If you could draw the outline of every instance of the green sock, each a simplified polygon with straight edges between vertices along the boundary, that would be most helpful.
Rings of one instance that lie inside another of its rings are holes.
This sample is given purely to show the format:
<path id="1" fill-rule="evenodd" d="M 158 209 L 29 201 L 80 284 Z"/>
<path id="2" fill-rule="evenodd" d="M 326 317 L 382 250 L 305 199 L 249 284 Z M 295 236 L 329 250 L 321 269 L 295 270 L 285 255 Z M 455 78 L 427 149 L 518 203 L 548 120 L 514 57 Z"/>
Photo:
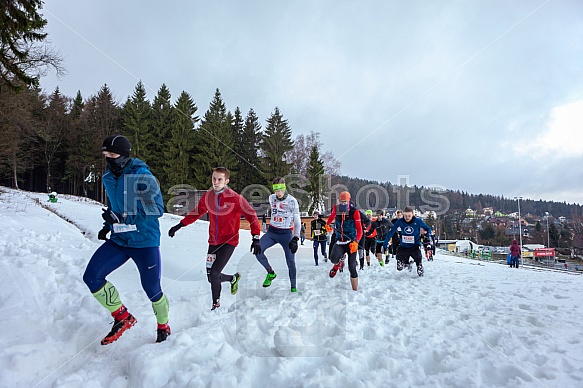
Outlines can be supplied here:
<path id="1" fill-rule="evenodd" d="M 158 324 L 165 324 L 168 322 L 169 310 L 169 304 L 167 299 L 164 293 L 161 298 L 157 301 L 152 303 L 152 305 L 156 318 Z"/>
<path id="2" fill-rule="evenodd" d="M 123 305 L 120 299 L 119 294 L 114 285 L 107 281 L 105 285 L 99 290 L 92 295 L 97 299 L 98 302 L 112 313 L 117 310 Z"/>

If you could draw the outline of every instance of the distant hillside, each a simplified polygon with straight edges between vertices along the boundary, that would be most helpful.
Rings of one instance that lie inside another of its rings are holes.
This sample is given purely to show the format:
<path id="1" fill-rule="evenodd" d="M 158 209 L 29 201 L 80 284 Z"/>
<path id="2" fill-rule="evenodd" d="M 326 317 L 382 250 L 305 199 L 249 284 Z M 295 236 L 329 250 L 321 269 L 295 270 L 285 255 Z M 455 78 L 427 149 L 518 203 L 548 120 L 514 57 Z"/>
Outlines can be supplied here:
<path id="1" fill-rule="evenodd" d="M 406 206 L 413 206 L 418 209 L 427 210 L 434 210 L 439 214 L 463 211 L 470 208 L 479 212 L 486 207 L 493 207 L 495 211 L 499 211 L 503 213 L 510 213 L 518 211 L 517 199 L 485 194 L 471 194 L 457 190 L 439 190 L 415 186 L 407 187 L 395 185 L 389 182 L 380 182 L 345 176 L 332 177 L 332 184 L 342 184 L 346 186 L 359 206 L 369 208 L 390 207 L 402 208 Z M 538 216 L 542 216 L 547 212 L 556 217 L 563 216 L 571 219 L 583 217 L 583 205 L 541 200 L 521 199 L 520 204 L 522 214 L 529 213 Z M 388 206 L 386 204 L 385 195 L 388 200 Z"/>

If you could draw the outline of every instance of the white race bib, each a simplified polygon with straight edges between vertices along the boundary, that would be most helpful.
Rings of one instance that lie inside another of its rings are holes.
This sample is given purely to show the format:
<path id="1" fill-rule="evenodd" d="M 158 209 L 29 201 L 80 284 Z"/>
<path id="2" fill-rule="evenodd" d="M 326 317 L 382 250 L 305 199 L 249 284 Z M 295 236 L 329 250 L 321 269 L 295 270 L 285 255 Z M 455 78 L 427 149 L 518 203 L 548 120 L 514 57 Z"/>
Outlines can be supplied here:
<path id="1" fill-rule="evenodd" d="M 321 231 L 319 230 L 315 230 L 314 233 L 315 236 L 319 236 L 321 233 Z"/>
<path id="2" fill-rule="evenodd" d="M 216 259 L 216 254 L 207 254 L 206 263 L 206 268 L 210 269 L 211 268 L 213 264 Z"/>
<path id="3" fill-rule="evenodd" d="M 402 242 L 406 244 L 414 244 L 415 240 L 414 241 L 414 236 L 402 235 Z"/>
<path id="4" fill-rule="evenodd" d="M 135 225 L 129 225 L 116 223 L 114 224 L 113 225 L 113 229 L 114 233 L 124 233 L 133 231 L 137 231 L 137 226 Z"/>

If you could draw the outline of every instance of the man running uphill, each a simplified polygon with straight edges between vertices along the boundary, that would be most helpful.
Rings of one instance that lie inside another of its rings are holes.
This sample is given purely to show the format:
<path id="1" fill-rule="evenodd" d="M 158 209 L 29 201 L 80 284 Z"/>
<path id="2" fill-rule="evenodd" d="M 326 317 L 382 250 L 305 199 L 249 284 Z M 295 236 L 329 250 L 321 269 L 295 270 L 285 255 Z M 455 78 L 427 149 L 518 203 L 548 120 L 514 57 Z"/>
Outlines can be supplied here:
<path id="1" fill-rule="evenodd" d="M 251 247 L 253 254 L 257 254 L 260 248 L 258 242 L 260 231 L 260 225 L 256 213 L 245 198 L 228 187 L 230 172 L 226 167 L 216 167 L 212 173 L 212 189 L 208 190 L 202 197 L 195 208 L 190 212 L 176 225 L 171 228 L 168 233 L 172 238 L 178 230 L 193 223 L 208 212 L 209 216 L 209 234 L 206 264 L 208 281 L 211 285 L 212 299 L 213 303 L 211 310 L 220 307 L 221 282 L 230 282 L 231 294 L 236 294 L 240 277 L 239 273 L 228 275 L 222 273 L 238 244 L 241 214 L 249 222 L 253 238 Z"/>
<path id="2" fill-rule="evenodd" d="M 274 194 L 270 194 L 269 201 L 271 212 L 271 220 L 268 230 L 260 239 L 260 251 L 256 256 L 257 260 L 263 265 L 267 272 L 263 287 L 269 287 L 276 276 L 264 252 L 271 247 L 278 244 L 283 248 L 286 260 L 290 280 L 291 292 L 297 292 L 296 283 L 296 275 L 295 254 L 298 248 L 298 242 L 300 235 L 301 223 L 299 209 L 299 205 L 296 199 L 287 193 L 284 179 L 280 177 L 273 179 L 273 187 Z"/>
<path id="3" fill-rule="evenodd" d="M 344 266 L 344 262 L 342 258 L 346 252 L 348 256 L 348 265 L 350 273 L 352 290 L 357 291 L 358 287 L 357 257 L 358 243 L 363 236 L 362 223 L 360 217 L 360 211 L 350 204 L 350 193 L 345 191 L 340 194 L 338 204 L 332 208 L 332 212 L 327 221 L 327 225 L 333 223 L 336 242 L 330 255 L 330 259 L 334 266 L 330 272 L 330 277 L 334 277 L 338 271 Z"/>
<path id="4" fill-rule="evenodd" d="M 102 182 L 107 194 L 108 206 L 101 215 L 105 222 L 102 229 L 98 234 L 98 239 L 105 241 L 92 256 L 83 275 L 83 279 L 90 291 L 100 304 L 109 311 L 115 320 L 111 330 L 100 343 L 105 346 L 119 339 L 124 332 L 136 324 L 136 320 L 123 304 L 116 288 L 107 278 L 109 274 L 126 263 L 131 258 L 138 269 L 142 286 L 151 302 L 157 321 L 157 342 L 164 342 L 171 333 L 168 323 L 169 303 L 161 288 L 160 228 L 158 219 L 163 215 L 164 209 L 162 196 L 157 182 L 146 164 L 139 159 L 130 157 L 131 145 L 126 137 L 119 135 L 112 135 L 103 142 L 102 151 L 108 167 L 102 178 Z"/>
<path id="5" fill-rule="evenodd" d="M 421 236 L 420 229 L 423 228 L 430 234 L 432 229 L 419 218 L 414 217 L 412 208 L 406 207 L 403 212 L 403 218 L 397 219 L 394 225 L 384 239 L 383 247 L 386 251 L 389 242 L 391 238 L 397 231 L 400 227 L 401 237 L 396 257 L 397 261 L 397 270 L 401 271 L 408 262 L 410 257 L 414 258 L 417 268 L 417 273 L 420 277 L 424 275 L 424 269 L 422 265 L 421 241 L 420 236 Z"/>

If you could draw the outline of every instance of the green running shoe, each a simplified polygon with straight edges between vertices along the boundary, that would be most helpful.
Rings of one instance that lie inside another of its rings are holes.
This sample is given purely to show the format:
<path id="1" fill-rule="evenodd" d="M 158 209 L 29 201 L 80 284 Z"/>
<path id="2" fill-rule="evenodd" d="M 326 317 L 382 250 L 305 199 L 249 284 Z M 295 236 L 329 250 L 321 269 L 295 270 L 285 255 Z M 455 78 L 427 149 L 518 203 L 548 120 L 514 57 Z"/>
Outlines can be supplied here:
<path id="1" fill-rule="evenodd" d="M 384 266 L 384 260 L 383 262 L 382 257 L 379 261 L 380 266 Z"/>
<path id="2" fill-rule="evenodd" d="M 291 287 L 291 292 L 293 293 L 297 293 L 298 292 L 296 287 Z"/>
<path id="3" fill-rule="evenodd" d="M 238 272 L 234 274 L 230 284 L 231 292 L 232 295 L 234 295 L 237 293 L 238 289 L 238 283 L 241 277 L 241 276 Z"/>
<path id="4" fill-rule="evenodd" d="M 276 278 L 276 276 L 275 272 L 271 272 L 273 273 L 267 273 L 266 279 L 265 280 L 263 284 L 263 287 L 269 287 L 274 279 Z"/>

